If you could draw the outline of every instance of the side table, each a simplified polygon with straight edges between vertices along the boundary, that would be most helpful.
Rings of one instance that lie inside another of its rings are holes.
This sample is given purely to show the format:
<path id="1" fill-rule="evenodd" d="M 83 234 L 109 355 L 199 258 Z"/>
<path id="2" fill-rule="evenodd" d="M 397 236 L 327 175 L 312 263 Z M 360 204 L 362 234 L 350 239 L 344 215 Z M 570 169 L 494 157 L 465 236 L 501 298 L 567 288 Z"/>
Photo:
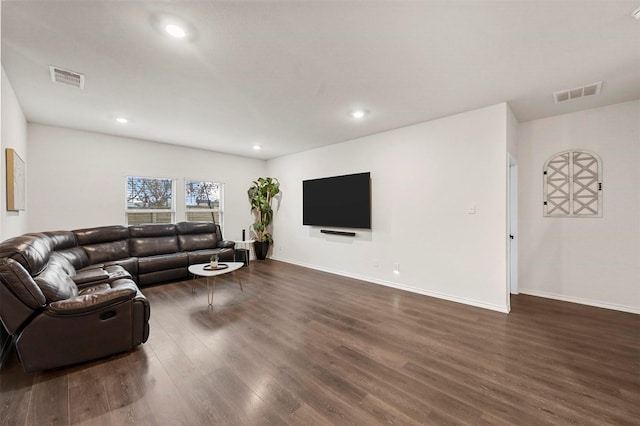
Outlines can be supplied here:
<path id="1" fill-rule="evenodd" d="M 248 266 L 249 264 L 250 259 L 251 255 L 251 250 L 255 241 L 256 240 L 242 240 L 238 241 L 234 241 L 236 245 L 236 250 L 242 250 L 244 253 L 244 257 L 243 261 L 245 266 Z"/>

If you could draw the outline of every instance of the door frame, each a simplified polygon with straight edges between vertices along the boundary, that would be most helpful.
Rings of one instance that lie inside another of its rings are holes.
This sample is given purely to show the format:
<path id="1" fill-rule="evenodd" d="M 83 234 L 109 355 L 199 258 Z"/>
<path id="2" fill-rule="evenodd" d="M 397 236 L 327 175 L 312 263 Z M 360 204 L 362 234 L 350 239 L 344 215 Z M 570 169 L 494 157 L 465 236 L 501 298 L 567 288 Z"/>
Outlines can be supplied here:
<path id="1" fill-rule="evenodd" d="M 518 283 L 518 169 L 517 162 L 513 156 L 509 153 L 508 158 L 508 165 L 509 175 L 508 184 L 508 212 L 507 216 L 508 224 L 508 284 L 510 294 L 519 294 Z"/>

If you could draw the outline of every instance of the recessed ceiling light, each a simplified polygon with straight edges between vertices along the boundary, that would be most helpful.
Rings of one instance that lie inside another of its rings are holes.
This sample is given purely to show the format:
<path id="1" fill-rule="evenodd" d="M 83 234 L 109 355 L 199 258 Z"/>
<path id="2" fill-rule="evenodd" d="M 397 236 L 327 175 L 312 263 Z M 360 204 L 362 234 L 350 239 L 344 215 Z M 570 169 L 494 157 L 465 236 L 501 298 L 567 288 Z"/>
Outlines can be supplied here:
<path id="1" fill-rule="evenodd" d="M 169 36 L 184 41 L 194 41 L 197 35 L 197 32 L 194 26 L 189 23 L 189 22 L 178 16 L 170 14 L 153 14 L 151 18 L 151 23 L 156 30 L 157 31 L 164 36 Z"/>
<path id="2" fill-rule="evenodd" d="M 118 123 L 125 124 L 129 122 L 130 121 L 126 118 L 122 117 L 116 117 L 115 119 Z"/>
<path id="3" fill-rule="evenodd" d="M 169 24 L 164 27 L 164 28 L 166 32 L 170 35 L 175 38 L 183 38 L 187 35 L 186 34 L 185 30 L 179 26 L 175 24 Z"/>
<path id="4" fill-rule="evenodd" d="M 640 20 L 640 8 L 636 9 L 632 14 L 632 15 L 635 19 Z"/>
<path id="5" fill-rule="evenodd" d="M 256 150 L 260 150 L 261 148 L 261 146 L 259 145 L 253 145 L 253 149 Z"/>
<path id="6" fill-rule="evenodd" d="M 362 110 L 353 110 L 350 115 L 354 118 L 359 119 L 363 118 L 367 113 L 366 111 Z"/>

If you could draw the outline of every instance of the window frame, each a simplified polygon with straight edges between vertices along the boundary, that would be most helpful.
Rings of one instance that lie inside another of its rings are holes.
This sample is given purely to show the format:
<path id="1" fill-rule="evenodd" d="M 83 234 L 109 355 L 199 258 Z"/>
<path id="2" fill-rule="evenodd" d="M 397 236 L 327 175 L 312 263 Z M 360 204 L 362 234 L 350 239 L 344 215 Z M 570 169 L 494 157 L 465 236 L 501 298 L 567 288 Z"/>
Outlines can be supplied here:
<path id="1" fill-rule="evenodd" d="M 161 213 L 170 213 L 170 223 L 175 223 L 176 213 L 176 192 L 178 179 L 174 177 L 143 176 L 131 174 L 124 177 L 125 189 L 124 211 L 125 215 L 125 225 L 130 227 L 129 218 L 129 214 L 142 213 L 146 214 Z M 160 209 L 156 208 L 128 208 L 129 192 L 129 178 L 163 180 L 167 180 L 171 182 L 171 204 L 170 208 L 164 208 Z M 166 222 L 150 222 L 153 223 L 168 223 Z"/>
<path id="2" fill-rule="evenodd" d="M 188 178 L 184 178 L 184 183 L 183 188 L 184 192 L 183 196 L 184 208 L 184 220 L 187 222 L 196 222 L 192 220 L 189 220 L 188 215 L 190 212 L 213 213 L 215 215 L 217 212 L 218 219 L 215 223 L 223 229 L 224 217 L 224 205 L 225 183 L 221 181 Z M 213 209 L 205 208 L 189 208 L 186 201 L 187 193 L 187 186 L 188 182 L 202 182 L 215 184 L 219 185 L 219 200 L 218 207 Z"/>

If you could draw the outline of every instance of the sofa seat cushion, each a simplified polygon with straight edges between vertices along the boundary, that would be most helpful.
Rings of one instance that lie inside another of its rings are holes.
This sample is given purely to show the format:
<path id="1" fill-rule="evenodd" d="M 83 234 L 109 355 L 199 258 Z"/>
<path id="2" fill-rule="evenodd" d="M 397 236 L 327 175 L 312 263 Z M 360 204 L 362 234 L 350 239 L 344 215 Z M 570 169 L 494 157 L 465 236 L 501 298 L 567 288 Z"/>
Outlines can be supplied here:
<path id="1" fill-rule="evenodd" d="M 188 265 L 188 258 L 187 253 L 179 252 L 180 253 L 165 254 L 161 255 L 138 258 L 138 273 L 141 274 L 158 271 L 179 268 L 186 268 Z"/>
<path id="2" fill-rule="evenodd" d="M 189 263 L 190 265 L 202 263 L 206 263 L 210 262 L 211 256 L 214 254 L 218 254 L 220 261 L 234 261 L 234 250 L 229 248 L 224 248 L 222 249 L 214 249 L 200 250 L 188 252 Z"/>
<path id="3" fill-rule="evenodd" d="M 77 296 L 78 292 L 77 286 L 71 278 L 65 271 L 61 265 L 56 263 L 50 263 L 41 274 L 34 278 L 34 280 L 42 292 L 49 303 L 70 298 Z"/>

